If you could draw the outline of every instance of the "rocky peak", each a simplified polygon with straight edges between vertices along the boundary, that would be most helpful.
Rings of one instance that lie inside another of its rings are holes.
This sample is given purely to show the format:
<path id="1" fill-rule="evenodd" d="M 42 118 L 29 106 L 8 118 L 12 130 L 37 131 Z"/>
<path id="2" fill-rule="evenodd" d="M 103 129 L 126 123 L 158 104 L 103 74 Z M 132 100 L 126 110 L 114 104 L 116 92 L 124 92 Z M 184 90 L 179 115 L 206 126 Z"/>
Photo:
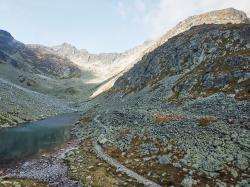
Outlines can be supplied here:
<path id="1" fill-rule="evenodd" d="M 6 31 L 2 30 L 0 30 L 0 45 L 3 44 L 1 45 L 5 45 L 5 44 L 10 42 L 14 40 L 14 39 L 10 33 Z"/>
<path id="2" fill-rule="evenodd" d="M 63 44 L 52 47 L 53 50 L 61 54 L 61 55 L 66 57 L 74 55 L 79 52 L 77 48 L 74 46 L 68 43 L 61 43 Z"/>
<path id="3" fill-rule="evenodd" d="M 63 43 L 57 47 L 60 47 L 66 49 L 75 49 L 77 48 L 73 45 L 69 43 L 65 42 Z"/>
<path id="4" fill-rule="evenodd" d="M 18 50 L 22 49 L 24 46 L 23 44 L 15 40 L 12 35 L 8 32 L 3 30 L 0 30 L 0 51 L 4 51 L 9 53 L 11 53 L 9 54 L 14 53 Z"/>
<path id="5" fill-rule="evenodd" d="M 228 23 L 235 24 L 246 23 L 250 23 L 250 21 L 245 12 L 232 8 L 229 8 L 225 9 L 208 12 L 203 14 L 191 16 L 183 21 L 179 22 L 175 27 L 170 30 L 165 34 L 156 42 L 157 46 L 161 45 L 169 39 L 176 35 L 188 30 L 192 27 L 204 24 L 230 24 Z"/>
<path id="6" fill-rule="evenodd" d="M 0 30 L 0 38 L 13 39 L 14 39 L 10 33 L 6 31 L 2 30 Z"/>

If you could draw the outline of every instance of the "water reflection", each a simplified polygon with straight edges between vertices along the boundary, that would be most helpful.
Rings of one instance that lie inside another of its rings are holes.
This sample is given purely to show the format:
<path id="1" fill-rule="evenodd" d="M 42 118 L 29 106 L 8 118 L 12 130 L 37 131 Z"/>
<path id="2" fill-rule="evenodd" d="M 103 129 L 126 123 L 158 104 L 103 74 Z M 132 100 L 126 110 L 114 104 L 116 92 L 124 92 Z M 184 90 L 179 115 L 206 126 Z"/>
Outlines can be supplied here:
<path id="1" fill-rule="evenodd" d="M 79 118 L 79 114 L 74 113 L 72 114 L 66 114 L 58 116 L 35 122 L 27 123 L 21 125 L 17 127 L 0 129 L 0 161 L 5 161 L 5 160 L 21 158 L 27 156 L 34 154 L 41 151 L 47 150 L 53 147 L 62 143 L 70 137 L 70 130 L 72 126 Z"/>

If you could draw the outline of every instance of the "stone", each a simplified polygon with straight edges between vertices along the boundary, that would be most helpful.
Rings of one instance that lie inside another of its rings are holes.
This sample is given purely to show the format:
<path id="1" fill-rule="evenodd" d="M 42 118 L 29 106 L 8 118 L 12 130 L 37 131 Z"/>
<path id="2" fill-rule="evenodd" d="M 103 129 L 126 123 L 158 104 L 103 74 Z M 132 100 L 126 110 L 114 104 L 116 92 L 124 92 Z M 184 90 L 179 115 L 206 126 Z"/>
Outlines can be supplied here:
<path id="1" fill-rule="evenodd" d="M 92 176 L 87 176 L 86 178 L 87 180 L 91 180 L 92 178 Z"/>
<path id="2" fill-rule="evenodd" d="M 178 163 L 173 163 L 173 166 L 177 168 L 181 168 L 182 167 L 180 163 L 176 162 Z"/>
<path id="3" fill-rule="evenodd" d="M 89 166 L 88 169 L 90 169 L 94 168 L 94 166 Z"/>
<path id="4" fill-rule="evenodd" d="M 249 187 L 250 185 L 250 178 L 246 178 L 248 179 L 244 179 L 237 183 L 236 186 L 237 187 Z"/>
<path id="5" fill-rule="evenodd" d="M 249 165 L 248 160 L 247 158 L 241 155 L 237 155 L 237 161 L 236 159 L 235 164 L 239 169 L 243 170 L 247 169 Z"/>
<path id="6" fill-rule="evenodd" d="M 13 183 L 10 181 L 2 181 L 1 184 L 6 185 L 11 185 Z"/>
<path id="7" fill-rule="evenodd" d="M 192 187 L 192 186 L 197 184 L 197 181 L 191 178 L 193 177 L 190 176 L 185 177 L 182 181 L 181 184 L 183 187 Z"/>
<path id="8" fill-rule="evenodd" d="M 161 155 L 163 156 L 158 156 L 158 159 L 159 163 L 163 165 L 170 164 L 172 159 L 171 158 L 169 155 Z"/>
<path id="9" fill-rule="evenodd" d="M 216 180 L 216 183 L 218 187 L 227 187 L 226 183 L 223 182 L 219 180 Z"/>
<path id="10" fill-rule="evenodd" d="M 15 187 L 20 187 L 21 185 L 19 182 L 15 181 L 12 183 Z"/>
<path id="11" fill-rule="evenodd" d="M 230 169 L 230 171 L 233 177 L 236 178 L 238 177 L 238 174 L 236 170 L 234 169 Z"/>
<path id="12" fill-rule="evenodd" d="M 151 144 L 141 144 L 140 147 L 140 152 L 141 156 L 149 155 L 151 154 L 155 154 L 159 152 L 159 147 L 158 149 L 155 145 Z"/>
<path id="13" fill-rule="evenodd" d="M 104 136 L 106 135 L 102 134 L 98 137 L 98 140 L 97 140 L 99 144 L 103 145 L 104 144 L 108 142 L 108 139 Z"/>

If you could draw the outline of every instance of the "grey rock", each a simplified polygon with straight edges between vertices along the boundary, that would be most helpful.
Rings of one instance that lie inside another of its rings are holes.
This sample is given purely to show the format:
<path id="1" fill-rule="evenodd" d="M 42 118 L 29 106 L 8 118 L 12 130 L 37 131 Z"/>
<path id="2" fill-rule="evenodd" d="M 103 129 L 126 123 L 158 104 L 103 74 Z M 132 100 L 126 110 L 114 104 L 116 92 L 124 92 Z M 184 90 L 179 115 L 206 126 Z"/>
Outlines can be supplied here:
<path id="1" fill-rule="evenodd" d="M 188 177 L 185 177 L 181 183 L 182 186 L 185 187 L 191 187 L 196 184 L 197 184 L 197 181 L 191 178 L 193 177 L 190 176 L 186 176 Z"/>
<path id="2" fill-rule="evenodd" d="M 158 156 L 158 159 L 159 163 L 163 165 L 170 164 L 172 159 L 171 158 L 169 155 L 161 155 L 163 156 Z"/>

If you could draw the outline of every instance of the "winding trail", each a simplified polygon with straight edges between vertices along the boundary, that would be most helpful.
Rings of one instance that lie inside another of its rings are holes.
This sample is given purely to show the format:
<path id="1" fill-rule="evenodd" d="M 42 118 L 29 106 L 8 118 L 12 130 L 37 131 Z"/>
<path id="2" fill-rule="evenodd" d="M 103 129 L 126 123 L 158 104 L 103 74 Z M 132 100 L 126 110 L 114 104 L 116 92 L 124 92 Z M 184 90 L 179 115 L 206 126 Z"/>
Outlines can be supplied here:
<path id="1" fill-rule="evenodd" d="M 93 143 L 93 147 L 95 152 L 97 156 L 111 165 L 117 169 L 117 171 L 124 173 L 130 177 L 133 178 L 145 186 L 150 187 L 161 187 L 160 185 L 144 177 L 129 169 L 108 155 L 103 151 L 103 149 L 100 144 L 98 144 L 95 140 Z M 102 133 L 105 134 L 110 131 L 110 130 L 107 126 L 103 125 L 99 119 L 98 120 L 99 116 L 98 114 L 94 119 L 94 121 L 98 127 L 99 126 L 102 130 Z"/>
<path id="2" fill-rule="evenodd" d="M 140 183 L 145 185 L 143 186 L 152 187 L 161 187 L 161 186 L 150 180 L 149 180 L 133 171 L 129 169 L 105 153 L 102 148 L 98 143 L 94 142 L 93 145 L 94 145 L 94 149 L 98 157 L 102 159 L 108 163 L 112 166 L 118 169 L 116 170 L 118 171 L 127 174 L 128 176 L 133 178 L 137 180 Z"/>

